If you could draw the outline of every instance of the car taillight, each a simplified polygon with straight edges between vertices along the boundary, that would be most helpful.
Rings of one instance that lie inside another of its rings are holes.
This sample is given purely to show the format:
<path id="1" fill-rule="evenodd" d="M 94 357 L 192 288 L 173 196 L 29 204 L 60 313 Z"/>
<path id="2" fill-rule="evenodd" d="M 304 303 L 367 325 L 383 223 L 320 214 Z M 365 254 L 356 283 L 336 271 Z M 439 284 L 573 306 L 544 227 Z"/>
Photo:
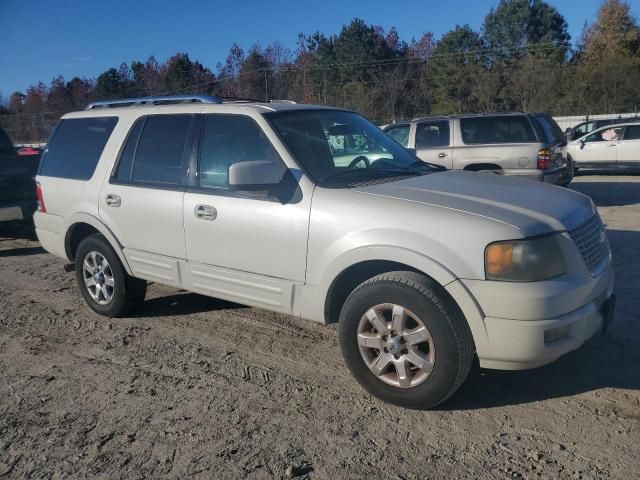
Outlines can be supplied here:
<path id="1" fill-rule="evenodd" d="M 548 149 L 540 149 L 538 153 L 537 168 L 541 170 L 545 170 L 550 166 L 551 160 L 551 151 Z"/>
<path id="2" fill-rule="evenodd" d="M 37 208 L 38 212 L 45 213 L 46 213 L 46 207 L 44 201 L 43 194 L 41 186 L 39 182 L 36 182 L 36 188 Z"/>

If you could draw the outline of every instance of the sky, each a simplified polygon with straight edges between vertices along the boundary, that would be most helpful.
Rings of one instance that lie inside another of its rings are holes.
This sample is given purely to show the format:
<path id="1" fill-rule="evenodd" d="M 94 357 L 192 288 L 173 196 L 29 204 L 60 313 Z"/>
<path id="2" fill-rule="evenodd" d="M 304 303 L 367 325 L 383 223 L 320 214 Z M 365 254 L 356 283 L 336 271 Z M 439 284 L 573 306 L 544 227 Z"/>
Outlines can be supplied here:
<path id="1" fill-rule="evenodd" d="M 0 0 L 0 93 L 5 99 L 15 91 L 23 91 L 30 85 L 42 81 L 49 84 L 54 77 L 61 74 L 68 80 L 74 76 L 94 77 L 110 67 L 117 67 L 124 61 L 145 60 L 153 54 L 160 63 L 178 51 L 188 53 L 191 59 L 199 61 L 216 72 L 216 64 L 224 61 L 232 44 L 236 43 L 246 50 L 257 42 L 265 46 L 275 40 L 294 50 L 299 33 L 312 33 L 318 30 L 328 35 L 338 33 L 343 25 L 357 16 L 369 24 L 380 25 L 387 30 L 393 26 L 397 28 L 401 39 L 408 41 L 430 30 L 438 38 L 456 25 L 468 24 L 478 31 L 488 10 L 498 4 L 498 0 L 341 0 L 304 1 L 264 0 L 197 1 L 193 0 L 109 0 L 105 1 L 77 0 Z M 572 40 L 578 40 L 585 22 L 593 22 L 600 0 L 546 0 L 556 7 L 568 22 Z M 640 0 L 629 0 L 634 14 L 640 18 Z"/>

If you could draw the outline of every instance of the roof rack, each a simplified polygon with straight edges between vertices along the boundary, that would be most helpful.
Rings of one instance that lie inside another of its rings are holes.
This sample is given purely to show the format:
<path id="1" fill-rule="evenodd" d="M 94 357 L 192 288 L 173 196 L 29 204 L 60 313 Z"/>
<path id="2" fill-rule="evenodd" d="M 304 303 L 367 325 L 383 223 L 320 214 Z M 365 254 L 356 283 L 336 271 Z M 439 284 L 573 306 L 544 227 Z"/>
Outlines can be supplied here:
<path id="1" fill-rule="evenodd" d="M 281 103 L 294 104 L 298 104 L 295 101 L 286 99 L 273 99 L 269 100 L 269 103 Z"/>
<path id="2" fill-rule="evenodd" d="M 125 107 L 141 105 L 155 105 L 181 103 L 198 103 L 219 104 L 224 102 L 219 98 L 214 96 L 202 95 L 181 95 L 179 96 L 156 96 L 110 100 L 94 102 L 90 103 L 84 110 L 88 110 L 102 108 L 108 108 Z"/>

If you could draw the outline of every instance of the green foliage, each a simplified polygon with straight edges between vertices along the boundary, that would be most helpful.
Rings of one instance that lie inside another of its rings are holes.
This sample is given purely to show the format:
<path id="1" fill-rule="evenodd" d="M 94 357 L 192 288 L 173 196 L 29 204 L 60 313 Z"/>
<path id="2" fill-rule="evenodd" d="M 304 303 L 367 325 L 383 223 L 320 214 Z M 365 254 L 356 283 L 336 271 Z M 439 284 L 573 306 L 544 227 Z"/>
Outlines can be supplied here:
<path id="1" fill-rule="evenodd" d="M 570 38 L 568 31 L 568 26 L 563 16 L 554 7 L 542 0 L 501 0 L 498 6 L 490 11 L 485 19 L 483 27 L 484 41 L 499 59 L 518 59 L 525 55 L 530 55 L 555 58 L 558 62 L 564 60 L 569 50 L 568 45 Z"/>

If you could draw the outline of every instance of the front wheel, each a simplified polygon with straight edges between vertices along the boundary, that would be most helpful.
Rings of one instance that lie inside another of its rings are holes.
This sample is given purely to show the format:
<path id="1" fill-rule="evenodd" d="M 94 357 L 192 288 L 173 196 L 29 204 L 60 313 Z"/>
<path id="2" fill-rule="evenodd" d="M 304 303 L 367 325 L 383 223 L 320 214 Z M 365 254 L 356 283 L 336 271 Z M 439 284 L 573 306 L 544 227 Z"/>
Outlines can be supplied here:
<path id="1" fill-rule="evenodd" d="M 77 249 L 75 270 L 78 286 L 87 304 L 97 313 L 110 317 L 120 317 L 125 316 L 143 303 L 146 292 L 147 282 L 128 275 L 116 253 L 108 242 L 105 237 L 100 234 L 94 234 L 82 240 Z"/>
<path id="2" fill-rule="evenodd" d="M 432 281 L 423 275 L 412 272 L 392 272 L 377 276 L 363 283 L 354 290 L 345 302 L 340 317 L 340 343 L 345 362 L 358 382 L 373 395 L 385 401 L 408 408 L 430 408 L 442 403 L 456 391 L 467 377 L 473 361 L 474 349 L 473 340 L 466 321 L 457 307 L 451 303 Z"/>

